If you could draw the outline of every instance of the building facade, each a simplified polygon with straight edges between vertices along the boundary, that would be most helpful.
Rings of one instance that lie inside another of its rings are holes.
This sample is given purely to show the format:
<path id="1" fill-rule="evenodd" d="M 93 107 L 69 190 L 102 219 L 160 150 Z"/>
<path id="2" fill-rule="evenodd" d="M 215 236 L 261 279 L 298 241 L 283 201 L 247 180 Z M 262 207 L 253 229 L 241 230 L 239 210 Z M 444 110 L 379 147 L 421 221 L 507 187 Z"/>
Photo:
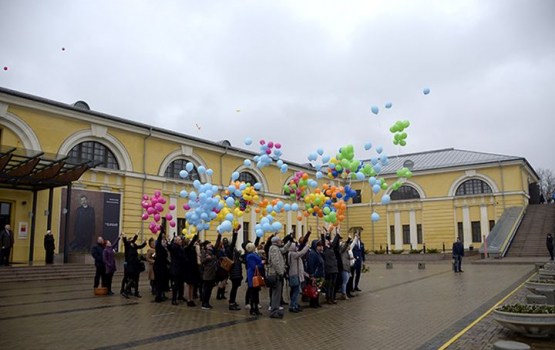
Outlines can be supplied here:
<path id="1" fill-rule="evenodd" d="M 144 210 L 141 205 L 143 194 L 150 195 L 159 190 L 167 203 L 175 205 L 175 209 L 167 212 L 178 220 L 175 228 L 162 221 L 165 230 L 171 235 L 181 232 L 185 225 L 183 205 L 187 202 L 179 195 L 182 190 L 191 190 L 194 180 L 211 183 L 223 190 L 229 185 L 234 172 L 240 173 L 239 181 L 260 183 L 260 194 L 264 199 L 289 201 L 282 188 L 300 170 L 314 177 L 316 171 L 311 166 L 287 162 L 288 170 L 284 172 L 275 165 L 259 168 L 245 165 L 244 160 L 252 158 L 257 154 L 231 145 L 226 141 L 214 142 L 92 111 L 83 101 L 70 105 L 6 89 L 0 88 L 0 142 L 5 163 L 0 176 L 0 219 L 2 226 L 10 223 L 15 235 L 12 262 L 43 261 L 45 256 L 42 240 L 47 229 L 51 229 L 56 239 L 56 253 L 86 254 L 99 234 L 114 240 L 120 230 L 147 239 L 153 236 L 141 216 Z M 441 248 L 444 243 L 449 246 L 458 235 L 462 238 L 466 248 L 479 245 L 506 208 L 513 206 L 527 206 L 530 199 L 530 189 L 539 179 L 525 158 L 448 149 L 394 157 L 379 175 L 389 182 L 396 181 L 395 169 L 407 164 L 411 165 L 413 176 L 397 191 L 390 193 L 392 201 L 386 205 L 379 204 L 383 193 L 375 195 L 366 181 L 348 181 L 359 194 L 352 203 L 348 204 L 346 217 L 341 226 L 342 231 L 360 231 L 368 249 L 418 249 L 423 246 Z M 323 226 L 323 220 L 297 212 L 288 211 L 277 214 L 276 218 L 283 224 L 283 231 L 303 235 L 310 227 Z M 255 226 L 260 219 L 253 209 L 237 219 L 243 225 L 238 242 L 255 239 Z M 71 163 L 75 173 L 83 163 L 89 167 L 76 179 L 59 175 Z M 57 165 L 59 171 L 56 179 L 65 179 L 70 185 L 44 181 L 45 173 L 55 174 Z M 178 175 L 190 161 L 195 166 L 185 180 Z M 210 230 L 201 233 L 202 238 L 213 239 L 216 233 L 214 224 Z M 29 156 L 16 164 L 12 162 L 19 153 Z M 38 164 L 47 164 L 43 170 L 29 166 L 34 161 Z M 380 220 L 373 222 L 370 218 L 373 212 L 380 214 Z M 214 170 L 212 174 L 197 171 L 201 167 Z M 332 180 L 335 185 L 348 184 L 342 180 Z"/>

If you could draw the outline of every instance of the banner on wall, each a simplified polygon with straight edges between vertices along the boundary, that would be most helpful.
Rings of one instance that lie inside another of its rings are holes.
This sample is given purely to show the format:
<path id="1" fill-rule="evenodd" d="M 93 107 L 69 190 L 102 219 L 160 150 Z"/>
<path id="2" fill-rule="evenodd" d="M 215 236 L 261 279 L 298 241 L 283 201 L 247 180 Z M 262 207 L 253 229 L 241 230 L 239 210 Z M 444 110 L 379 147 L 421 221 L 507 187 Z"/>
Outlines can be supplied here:
<path id="1" fill-rule="evenodd" d="M 26 222 L 19 222 L 18 231 L 18 239 L 27 239 L 28 237 L 28 223 Z"/>
<path id="2" fill-rule="evenodd" d="M 101 236 L 106 240 L 115 241 L 119 235 L 120 229 L 121 195 L 117 193 L 93 191 L 81 190 L 72 189 L 69 206 L 66 206 L 67 188 L 62 189 L 62 208 L 68 208 L 69 218 L 67 239 L 69 252 L 77 252 L 90 253 L 91 249 L 96 243 L 97 237 Z M 62 210 L 60 221 L 61 225 L 60 234 L 60 248 L 65 246 L 65 236 L 66 219 L 67 215 Z"/>

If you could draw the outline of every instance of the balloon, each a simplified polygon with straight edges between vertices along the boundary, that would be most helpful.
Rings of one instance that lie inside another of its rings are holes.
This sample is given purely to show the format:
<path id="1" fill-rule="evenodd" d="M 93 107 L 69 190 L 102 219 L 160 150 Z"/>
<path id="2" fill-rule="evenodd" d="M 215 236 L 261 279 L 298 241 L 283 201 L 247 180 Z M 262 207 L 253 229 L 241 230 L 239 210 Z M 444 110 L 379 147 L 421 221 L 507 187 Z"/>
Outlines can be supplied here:
<path id="1" fill-rule="evenodd" d="M 208 169 L 207 168 L 206 173 L 208 176 L 212 176 L 213 174 L 213 170 L 212 169 Z"/>
<path id="2" fill-rule="evenodd" d="M 147 220 L 149 218 L 149 214 L 147 213 L 143 213 L 142 216 L 142 220 Z"/>
<path id="3" fill-rule="evenodd" d="M 172 211 L 176 209 L 176 206 L 174 204 L 170 204 L 169 206 L 169 210 L 173 210 Z"/>
<path id="4" fill-rule="evenodd" d="M 185 198 L 188 196 L 188 192 L 185 190 L 181 190 L 180 193 L 180 197 Z"/>
<path id="5" fill-rule="evenodd" d="M 287 172 L 288 168 L 288 165 L 287 164 L 283 164 L 280 169 L 281 173 L 283 173 Z"/>
<path id="6" fill-rule="evenodd" d="M 379 220 L 380 218 L 379 214 L 375 212 L 373 214 L 372 212 L 371 218 L 372 222 L 373 220 L 374 222 Z"/>
<path id="7" fill-rule="evenodd" d="M 244 140 L 245 145 L 247 145 L 247 146 L 252 144 L 253 141 L 252 138 L 248 137 Z"/>
<path id="8" fill-rule="evenodd" d="M 294 211 L 298 211 L 299 209 L 299 207 L 297 203 L 293 203 L 291 206 L 291 210 Z"/>
<path id="9" fill-rule="evenodd" d="M 165 218 L 167 219 L 165 220 L 171 221 L 173 218 L 174 217 L 170 214 L 166 214 Z"/>
<path id="10" fill-rule="evenodd" d="M 281 144 L 279 143 L 275 143 L 274 147 L 277 149 L 280 149 L 281 148 Z"/>
<path id="11" fill-rule="evenodd" d="M 392 107 L 392 103 L 391 102 L 387 102 L 385 105 L 385 109 L 386 108 L 388 109 Z"/>
<path id="12" fill-rule="evenodd" d="M 324 151 L 322 148 L 318 148 L 317 151 L 317 152 L 320 156 L 323 155 Z"/>
<path id="13" fill-rule="evenodd" d="M 199 166 L 197 169 L 198 173 L 200 174 L 204 174 L 206 172 L 206 168 L 203 166 Z"/>
<path id="14" fill-rule="evenodd" d="M 424 88 L 423 90 L 423 94 L 426 95 L 428 95 L 430 92 L 430 88 Z"/>
<path id="15" fill-rule="evenodd" d="M 382 196 L 381 203 L 385 205 L 386 205 L 390 203 L 391 199 L 389 195 L 385 194 Z"/>
<path id="16" fill-rule="evenodd" d="M 381 186 L 377 184 L 374 184 L 372 190 L 373 188 L 373 193 L 377 194 L 378 193 L 380 192 L 381 188 Z"/>
<path id="17" fill-rule="evenodd" d="M 249 167 L 251 166 L 251 161 L 249 159 L 245 159 L 244 162 L 244 166 Z"/>
<path id="18" fill-rule="evenodd" d="M 193 170 L 194 166 L 191 162 L 188 162 L 186 165 L 185 170 L 188 170 L 186 171 L 191 172 Z"/>
<path id="19" fill-rule="evenodd" d="M 176 226 L 176 222 L 174 221 L 170 221 L 169 224 L 171 228 L 172 226 L 172 228 Z"/>
<path id="20" fill-rule="evenodd" d="M 188 177 L 189 175 L 189 174 L 186 170 L 182 170 L 179 172 L 179 176 L 184 179 Z"/>
<path id="21" fill-rule="evenodd" d="M 376 106 L 372 106 L 371 108 L 372 114 L 373 112 L 376 116 L 379 112 L 379 108 Z"/>
<path id="22" fill-rule="evenodd" d="M 381 145 L 376 147 L 376 151 L 378 154 L 382 153 L 383 149 L 383 148 Z"/>
<path id="23" fill-rule="evenodd" d="M 259 141 L 260 145 L 265 145 L 265 141 L 262 139 Z"/>
<path id="24" fill-rule="evenodd" d="M 372 145 L 371 143 L 367 143 L 364 145 L 364 149 L 366 150 L 370 150 L 372 146 Z"/>
<path id="25" fill-rule="evenodd" d="M 330 161 L 331 157 L 328 155 L 326 155 L 322 157 L 322 163 L 326 164 L 327 163 Z"/>

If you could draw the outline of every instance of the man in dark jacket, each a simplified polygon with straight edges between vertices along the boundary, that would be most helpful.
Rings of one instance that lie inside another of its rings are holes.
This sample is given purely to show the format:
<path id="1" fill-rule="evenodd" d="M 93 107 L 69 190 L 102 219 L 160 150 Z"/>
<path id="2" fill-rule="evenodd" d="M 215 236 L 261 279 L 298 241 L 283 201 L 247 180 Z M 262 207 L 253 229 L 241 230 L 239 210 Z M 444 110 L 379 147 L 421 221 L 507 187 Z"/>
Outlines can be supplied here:
<path id="1" fill-rule="evenodd" d="M 550 255 L 550 260 L 554 260 L 554 240 L 552 235 L 550 234 L 552 233 L 548 233 L 546 239 L 546 246 Z"/>
<path id="2" fill-rule="evenodd" d="M 180 236 L 176 236 L 173 241 L 168 247 L 171 257 L 170 270 L 170 274 L 172 281 L 172 305 L 178 305 L 178 300 L 185 301 L 184 296 L 184 277 L 187 258 L 185 251 L 182 245 L 182 240 Z"/>
<path id="3" fill-rule="evenodd" d="M 9 266 L 10 262 L 9 259 L 11 250 L 14 244 L 14 234 L 11 230 L 11 227 L 8 223 L 0 233 L 0 266 L 2 265 Z"/>
<path id="4" fill-rule="evenodd" d="M 324 252 L 323 252 L 325 263 L 326 296 L 327 304 L 337 304 L 335 297 L 335 290 L 337 275 L 339 271 L 338 264 L 336 256 L 336 252 L 339 248 L 339 244 L 340 236 L 338 232 L 336 232 L 335 236 L 332 242 L 331 242 L 325 238 L 324 234 L 321 234 L 321 238 L 324 245 Z"/>
<path id="5" fill-rule="evenodd" d="M 348 287 L 348 297 L 351 291 L 362 291 L 359 289 L 359 285 L 361 274 L 362 266 L 365 261 L 365 247 L 363 242 L 361 241 L 359 233 L 356 233 L 351 246 L 354 259 L 355 257 L 355 262 L 351 269 L 351 275 Z M 354 282 L 354 288 L 352 287 Z"/>
<path id="6" fill-rule="evenodd" d="M 453 243 L 452 250 L 452 251 L 454 262 L 453 261 L 454 267 L 454 273 L 465 272 L 461 270 L 462 259 L 464 255 L 464 247 L 460 239 L 461 238 L 457 238 L 457 241 Z"/>
<path id="7" fill-rule="evenodd" d="M 97 245 L 92 248 L 91 253 L 94 259 L 96 271 L 94 279 L 94 288 L 98 288 L 101 280 L 104 287 L 105 281 L 105 265 L 103 259 L 104 241 L 102 237 L 97 237 Z"/>

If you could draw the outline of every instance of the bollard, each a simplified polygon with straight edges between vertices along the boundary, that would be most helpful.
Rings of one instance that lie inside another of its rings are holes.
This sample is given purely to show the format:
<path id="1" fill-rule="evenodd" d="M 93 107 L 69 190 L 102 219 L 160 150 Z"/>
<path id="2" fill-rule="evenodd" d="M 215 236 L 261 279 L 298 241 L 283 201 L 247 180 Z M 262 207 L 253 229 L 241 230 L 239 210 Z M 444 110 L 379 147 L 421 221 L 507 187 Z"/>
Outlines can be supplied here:
<path id="1" fill-rule="evenodd" d="M 424 242 L 423 247 L 423 253 L 426 254 L 426 245 Z"/>
<path id="2" fill-rule="evenodd" d="M 421 270 L 425 269 L 426 267 L 425 263 L 421 262 L 419 262 L 418 265 L 418 269 Z"/>
<path id="3" fill-rule="evenodd" d="M 392 269 L 393 267 L 393 266 L 392 262 L 386 262 L 386 269 Z"/>
<path id="4" fill-rule="evenodd" d="M 389 254 L 389 245 L 386 245 L 386 254 Z"/>
<path id="5" fill-rule="evenodd" d="M 445 253 L 445 243 L 443 243 L 443 253 Z"/>

